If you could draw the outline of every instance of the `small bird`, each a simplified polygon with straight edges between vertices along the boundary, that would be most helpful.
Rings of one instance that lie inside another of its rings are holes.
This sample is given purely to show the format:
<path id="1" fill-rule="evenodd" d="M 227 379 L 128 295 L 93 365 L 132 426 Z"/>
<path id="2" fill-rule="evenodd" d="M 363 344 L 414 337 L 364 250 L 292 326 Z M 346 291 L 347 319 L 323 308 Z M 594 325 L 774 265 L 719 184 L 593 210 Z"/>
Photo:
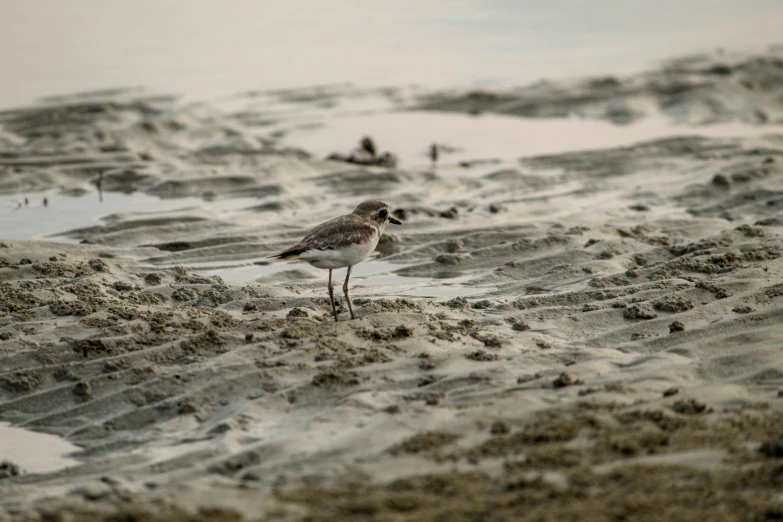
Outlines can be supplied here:
<path id="1" fill-rule="evenodd" d="M 368 136 L 364 136 L 360 142 L 361 148 L 366 152 L 373 158 L 374 158 L 377 153 L 377 149 L 374 140 Z"/>
<path id="2" fill-rule="evenodd" d="M 429 156 L 432 162 L 433 168 L 434 168 L 437 163 L 439 155 L 439 149 L 438 144 L 433 142 L 430 147 L 429 154 Z"/>
<path id="3" fill-rule="evenodd" d="M 103 181 L 104 173 L 105 172 L 101 171 L 96 179 L 95 178 L 92 182 L 96 187 L 99 194 L 99 202 L 103 202 L 103 194 L 102 185 Z"/>
<path id="4" fill-rule="evenodd" d="M 388 204 L 375 200 L 363 201 L 351 214 L 338 217 L 318 225 L 309 232 L 300 243 L 268 258 L 287 259 L 297 258 L 317 268 L 329 269 L 328 289 L 331 306 L 335 321 L 338 321 L 334 297 L 334 288 L 332 282 L 332 270 L 347 267 L 347 274 L 342 288 L 350 313 L 351 319 L 355 319 L 348 291 L 348 283 L 353 266 L 367 258 L 374 250 L 387 224 L 401 225 L 402 223 L 391 216 Z"/>

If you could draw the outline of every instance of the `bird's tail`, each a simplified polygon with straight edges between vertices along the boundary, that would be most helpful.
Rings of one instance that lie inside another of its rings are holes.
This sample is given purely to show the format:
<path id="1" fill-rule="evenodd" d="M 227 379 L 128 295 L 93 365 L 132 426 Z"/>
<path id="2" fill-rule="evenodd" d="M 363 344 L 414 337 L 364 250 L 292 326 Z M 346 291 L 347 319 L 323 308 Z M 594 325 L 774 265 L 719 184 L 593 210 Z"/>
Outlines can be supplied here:
<path id="1" fill-rule="evenodd" d="M 277 259 L 289 259 L 297 257 L 308 249 L 296 246 L 276 254 L 267 257 L 268 260 L 272 258 Z"/>

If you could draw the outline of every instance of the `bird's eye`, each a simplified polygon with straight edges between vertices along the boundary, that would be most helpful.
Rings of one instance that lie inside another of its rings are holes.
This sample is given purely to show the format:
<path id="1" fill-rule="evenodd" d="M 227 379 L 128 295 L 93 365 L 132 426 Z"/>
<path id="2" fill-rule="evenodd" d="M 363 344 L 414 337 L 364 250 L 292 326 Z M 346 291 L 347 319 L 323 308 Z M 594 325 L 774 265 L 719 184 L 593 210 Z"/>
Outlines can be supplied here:
<path id="1" fill-rule="evenodd" d="M 378 214 L 379 216 L 379 217 L 383 218 L 387 217 L 388 213 L 388 210 L 386 209 L 381 209 Z"/>

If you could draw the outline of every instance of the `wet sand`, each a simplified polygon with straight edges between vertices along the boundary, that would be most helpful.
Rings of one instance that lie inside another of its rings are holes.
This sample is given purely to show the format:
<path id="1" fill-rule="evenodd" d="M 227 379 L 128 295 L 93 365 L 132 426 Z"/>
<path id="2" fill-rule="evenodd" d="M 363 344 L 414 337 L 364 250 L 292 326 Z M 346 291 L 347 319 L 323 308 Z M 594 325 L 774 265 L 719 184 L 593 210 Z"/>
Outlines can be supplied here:
<path id="1" fill-rule="evenodd" d="M 411 93 L 403 88 L 379 93 L 389 106 L 378 114 L 411 109 L 532 116 L 576 115 L 627 124 L 635 118 L 665 117 L 694 124 L 742 122 L 757 126 L 751 134 L 712 136 L 700 131 L 607 148 L 524 156 L 510 149 L 505 156 L 443 157 L 436 168 L 406 164 L 392 170 L 327 161 L 291 146 L 301 122 L 327 118 L 356 94 L 314 90 L 242 95 L 234 101 L 246 107 L 235 111 L 131 91 L 82 94 L 0 114 L 0 189 L 19 228 L 28 220 L 54 220 L 64 198 L 106 199 L 103 217 L 81 226 L 30 226 L 30 240 L 17 230 L 0 244 L 0 421 L 59 436 L 83 449 L 68 456 L 78 463 L 50 473 L 20 473 L 10 464 L 0 468 L 0 520 L 705 520 L 773 520 L 781 517 L 781 375 L 783 149 L 780 50 L 758 55 L 681 60 L 645 74 L 488 93 Z M 331 321 L 324 272 L 301 264 L 268 264 L 264 257 L 299 239 L 308 228 L 370 197 L 392 202 L 405 225 L 390 230 L 352 284 L 356 320 Z M 631 119 L 618 120 L 608 108 L 625 91 Z M 276 124 L 292 133 L 284 140 L 270 130 Z"/>

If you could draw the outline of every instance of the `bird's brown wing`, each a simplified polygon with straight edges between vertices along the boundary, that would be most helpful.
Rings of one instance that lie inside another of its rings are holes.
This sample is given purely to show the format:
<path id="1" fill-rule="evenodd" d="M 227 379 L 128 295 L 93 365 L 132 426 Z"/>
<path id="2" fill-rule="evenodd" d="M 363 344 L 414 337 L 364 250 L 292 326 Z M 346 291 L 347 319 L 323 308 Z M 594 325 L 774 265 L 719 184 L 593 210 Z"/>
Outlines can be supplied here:
<path id="1" fill-rule="evenodd" d="M 328 221 L 317 226 L 310 231 L 301 242 L 271 257 L 284 259 L 297 256 L 310 249 L 323 250 L 329 250 L 349 246 L 353 244 L 362 243 L 372 240 L 378 233 L 377 227 L 371 222 L 361 217 L 354 215 L 345 215 Z"/>

